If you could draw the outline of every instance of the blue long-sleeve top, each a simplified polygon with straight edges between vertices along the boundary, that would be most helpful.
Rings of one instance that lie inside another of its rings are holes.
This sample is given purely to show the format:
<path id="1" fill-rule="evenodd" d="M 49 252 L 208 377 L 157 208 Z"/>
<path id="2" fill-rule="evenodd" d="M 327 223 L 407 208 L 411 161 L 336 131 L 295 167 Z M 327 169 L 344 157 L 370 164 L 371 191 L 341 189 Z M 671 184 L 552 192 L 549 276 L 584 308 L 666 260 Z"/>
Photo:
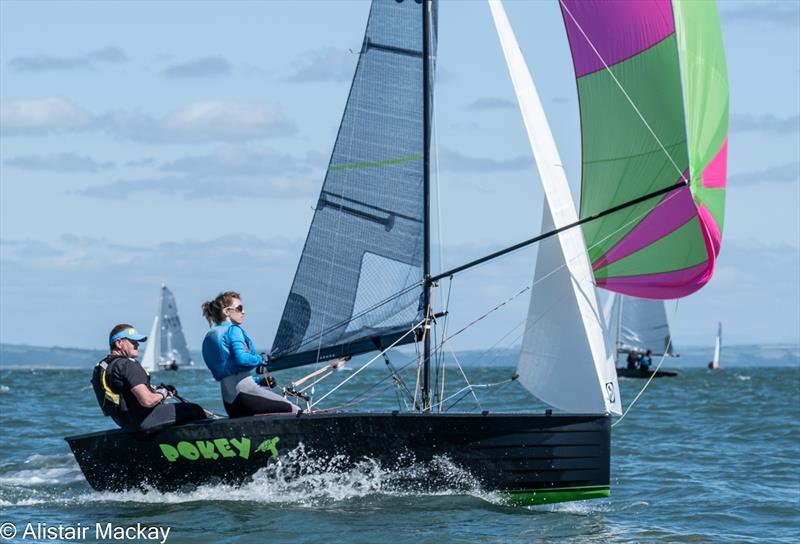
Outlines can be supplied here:
<path id="1" fill-rule="evenodd" d="M 258 354 L 252 341 L 240 326 L 229 322 L 225 322 L 210 329 L 204 339 L 202 346 L 202 353 L 204 361 L 217 382 L 228 376 L 251 370 L 262 363 L 262 357 Z"/>

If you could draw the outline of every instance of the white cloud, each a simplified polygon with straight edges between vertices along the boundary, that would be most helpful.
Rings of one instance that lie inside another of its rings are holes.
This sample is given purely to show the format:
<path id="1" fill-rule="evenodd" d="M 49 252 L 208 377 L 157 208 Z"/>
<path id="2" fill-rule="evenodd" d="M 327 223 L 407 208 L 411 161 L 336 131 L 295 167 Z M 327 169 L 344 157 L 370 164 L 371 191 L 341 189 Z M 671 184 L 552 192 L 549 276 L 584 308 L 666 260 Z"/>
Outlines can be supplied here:
<path id="1" fill-rule="evenodd" d="M 0 306 L 0 342 L 47 343 L 59 345 L 100 346 L 107 331 L 114 323 L 126 321 L 146 329 L 154 315 L 160 283 L 166 281 L 175 294 L 191 349 L 198 349 L 208 326 L 201 316 L 200 304 L 223 290 L 234 289 L 242 293 L 248 309 L 248 331 L 255 335 L 261 349 L 268 349 L 272 339 L 268 332 L 276 329 L 303 241 L 277 237 L 266 239 L 243 235 L 231 235 L 209 240 L 178 240 L 152 245 L 137 243 L 136 226 L 118 232 L 113 238 L 64 236 L 52 242 L 1 239 L 0 266 L 3 272 L 0 294 L 2 300 L 26 300 L 24 316 L 7 304 Z M 55 332 L 44 339 L 32 332 L 43 318 L 48 323 L 58 323 Z"/>
<path id="2" fill-rule="evenodd" d="M 753 2 L 749 5 L 737 2 L 724 2 L 720 4 L 720 18 L 723 23 L 741 23 L 751 26 L 759 23 L 779 27 L 798 28 L 800 21 L 800 6 L 796 1 L 781 1 L 768 2 Z"/>
<path id="3" fill-rule="evenodd" d="M 82 130 L 88 128 L 92 120 L 91 115 L 87 113 L 67 100 L 60 98 L 46 98 L 44 99 L 0 101 L 0 127 L 5 135 L 46 133 L 50 132 L 70 130 Z"/>
<path id="4" fill-rule="evenodd" d="M 768 134 L 778 135 L 789 134 L 800 132 L 800 115 L 793 115 L 782 118 L 770 114 L 758 116 L 748 114 L 732 114 L 730 121 L 731 132 L 762 132 Z"/>
<path id="5" fill-rule="evenodd" d="M 304 52 L 292 65 L 298 67 L 287 77 L 287 81 L 299 82 L 322 81 L 348 81 L 352 79 L 358 55 L 353 53 L 331 48 L 327 48 Z"/>
<path id="6" fill-rule="evenodd" d="M 729 175 L 728 185 L 732 187 L 746 185 L 753 185 L 763 183 L 796 183 L 800 182 L 800 162 L 794 162 L 772 166 L 765 169 Z"/>
<path id="7" fill-rule="evenodd" d="M 34 155 L 19 156 L 5 160 L 4 164 L 9 167 L 27 170 L 52 171 L 64 173 L 67 172 L 96 172 L 102 169 L 107 169 L 115 167 L 113 162 L 98 162 L 90 157 L 78 155 L 74 153 L 56 153 L 58 154 Z"/>
<path id="8" fill-rule="evenodd" d="M 534 164 L 530 156 L 519 156 L 515 158 L 507 159 L 499 159 L 476 157 L 469 157 L 457 151 L 444 148 L 439 151 L 438 156 L 441 164 L 441 168 L 453 171 L 472 172 L 491 172 L 517 170 L 523 170 L 527 168 L 531 168 Z"/>
<path id="9" fill-rule="evenodd" d="M 183 108 L 161 118 L 157 118 L 137 111 L 120 110 L 97 115 L 86 112 L 65 99 L 59 98 L 49 98 L 38 100 L 2 101 L 0 126 L 4 136 L 43 134 L 57 132 L 81 130 L 93 130 L 105 132 L 114 137 L 146 143 L 171 143 L 257 140 L 290 135 L 296 132 L 296 127 L 283 113 L 266 105 L 228 101 L 200 101 L 188 104 Z"/>
<path id="10" fill-rule="evenodd" d="M 264 176 L 224 176 L 199 179 L 194 176 L 169 177 L 142 179 L 125 179 L 102 185 L 95 185 L 76 192 L 76 194 L 100 199 L 125 199 L 138 193 L 153 193 L 165 195 L 175 195 L 191 199 L 210 199 L 221 200 L 263 198 L 294 198 L 311 196 L 319 190 L 320 180 L 308 178 Z"/>
<path id="11" fill-rule="evenodd" d="M 204 139 L 243 139 L 275 136 L 288 134 L 294 130 L 293 125 L 279 112 L 262 105 L 220 101 L 203 101 L 193 103 L 165 118 L 162 124 L 165 134 L 191 141 L 198 134 L 202 134 Z"/>
<path id="12" fill-rule="evenodd" d="M 189 61 L 173 64 L 167 67 L 163 72 L 164 75 L 171 78 L 206 78 L 217 77 L 227 75 L 231 72 L 231 63 L 226 59 L 219 56 L 208 56 Z"/>
<path id="13" fill-rule="evenodd" d="M 9 67 L 18 73 L 27 72 L 38 73 L 52 71 L 68 71 L 95 68 L 98 63 L 120 64 L 126 62 L 128 59 L 123 50 L 117 47 L 108 46 L 83 55 L 70 57 L 63 57 L 47 55 L 36 55 L 15 57 L 8 62 Z"/>
<path id="14" fill-rule="evenodd" d="M 261 176 L 278 174 L 282 175 L 294 173 L 309 173 L 311 169 L 308 159 L 299 159 L 289 154 L 278 152 L 268 148 L 252 149 L 242 149 L 238 148 L 220 150 L 212 154 L 182 157 L 161 166 L 160 170 L 167 172 L 180 173 L 189 176 L 201 177 L 236 176 Z"/>

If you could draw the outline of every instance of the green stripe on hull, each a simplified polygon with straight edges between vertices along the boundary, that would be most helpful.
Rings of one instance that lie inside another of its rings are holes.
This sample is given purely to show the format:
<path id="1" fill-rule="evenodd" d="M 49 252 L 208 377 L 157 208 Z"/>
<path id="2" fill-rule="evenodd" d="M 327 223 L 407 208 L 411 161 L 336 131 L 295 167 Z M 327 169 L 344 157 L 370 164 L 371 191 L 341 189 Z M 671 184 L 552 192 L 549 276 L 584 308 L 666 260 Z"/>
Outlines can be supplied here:
<path id="1" fill-rule="evenodd" d="M 330 171 L 335 171 L 366 168 L 400 164 L 423 159 L 423 154 L 417 154 L 411 156 L 394 159 L 390 159 L 382 161 L 346 164 L 342 165 L 330 165 L 328 169 Z"/>
<path id="2" fill-rule="evenodd" d="M 507 504 L 517 506 L 523 506 L 547 504 L 562 502 L 603 498 L 610 496 L 610 486 L 584 486 L 582 487 L 569 487 L 518 491 L 508 492 L 504 493 L 504 500 Z"/>

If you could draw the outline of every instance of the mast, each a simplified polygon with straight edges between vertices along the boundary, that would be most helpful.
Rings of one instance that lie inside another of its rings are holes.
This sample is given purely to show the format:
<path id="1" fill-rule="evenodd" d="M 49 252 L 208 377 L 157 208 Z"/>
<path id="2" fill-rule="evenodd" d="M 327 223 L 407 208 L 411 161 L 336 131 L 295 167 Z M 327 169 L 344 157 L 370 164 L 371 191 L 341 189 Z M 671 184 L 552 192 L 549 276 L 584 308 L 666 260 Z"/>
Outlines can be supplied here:
<path id="1" fill-rule="evenodd" d="M 423 363 L 422 405 L 424 410 L 430 410 L 430 367 L 431 345 L 431 291 L 433 283 L 430 274 L 430 116 L 430 102 L 431 91 L 429 83 L 430 69 L 430 0 L 423 0 L 422 6 L 423 52 L 423 191 L 424 195 L 423 226 L 424 247 L 423 266 L 423 275 L 425 283 L 423 290 L 423 308 L 425 313 Z"/>

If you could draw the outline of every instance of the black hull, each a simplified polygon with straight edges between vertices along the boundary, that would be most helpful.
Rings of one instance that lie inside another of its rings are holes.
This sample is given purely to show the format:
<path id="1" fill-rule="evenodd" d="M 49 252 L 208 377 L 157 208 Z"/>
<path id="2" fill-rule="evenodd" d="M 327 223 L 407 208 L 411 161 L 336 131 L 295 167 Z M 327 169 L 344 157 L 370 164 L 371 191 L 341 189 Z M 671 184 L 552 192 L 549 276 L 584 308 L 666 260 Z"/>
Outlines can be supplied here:
<path id="1" fill-rule="evenodd" d="M 617 368 L 617 376 L 620 377 L 649 379 L 653 373 L 653 370 L 630 369 L 622 367 L 624 368 Z M 676 377 L 679 373 L 670 371 L 660 371 L 655 372 L 655 378 L 666 377 Z"/>
<path id="2" fill-rule="evenodd" d="M 154 435 L 143 437 L 116 430 L 74 436 L 66 438 L 89 484 L 98 491 L 151 487 L 165 491 L 211 483 L 242 483 L 256 473 L 301 445 L 308 459 L 323 460 L 339 456 L 353 462 L 369 458 L 390 469 L 426 463 L 442 457 L 470 474 L 482 490 L 503 493 L 511 503 L 534 504 L 608 496 L 610 463 L 610 417 L 600 415 L 431 414 L 336 414 L 281 415 L 212 420 L 168 428 Z M 423 491 L 452 487 L 452 482 L 437 482 L 435 478 L 409 484 Z"/>

